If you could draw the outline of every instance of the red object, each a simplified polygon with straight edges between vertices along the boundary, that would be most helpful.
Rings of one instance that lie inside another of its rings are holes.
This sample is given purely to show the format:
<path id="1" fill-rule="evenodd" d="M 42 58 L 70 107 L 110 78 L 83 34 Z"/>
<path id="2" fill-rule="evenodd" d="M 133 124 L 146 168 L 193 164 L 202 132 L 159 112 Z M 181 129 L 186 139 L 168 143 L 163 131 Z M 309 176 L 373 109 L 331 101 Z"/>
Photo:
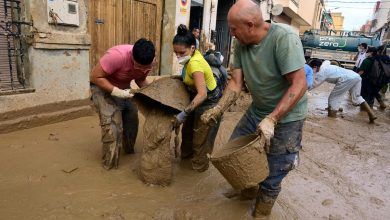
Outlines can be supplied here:
<path id="1" fill-rule="evenodd" d="M 376 4 L 374 12 L 377 12 L 380 8 L 380 6 L 381 2 L 379 1 L 377 1 Z"/>

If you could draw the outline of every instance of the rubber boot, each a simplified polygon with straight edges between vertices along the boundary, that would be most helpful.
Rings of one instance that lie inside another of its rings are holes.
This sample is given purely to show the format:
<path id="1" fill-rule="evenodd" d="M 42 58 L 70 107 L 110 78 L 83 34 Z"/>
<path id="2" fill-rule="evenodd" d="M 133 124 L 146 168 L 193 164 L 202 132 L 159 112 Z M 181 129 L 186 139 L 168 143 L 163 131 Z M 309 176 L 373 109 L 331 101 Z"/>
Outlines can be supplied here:
<path id="1" fill-rule="evenodd" d="M 267 198 L 267 199 L 263 196 L 259 195 L 256 199 L 256 203 L 255 204 L 252 212 L 252 216 L 256 218 L 257 217 L 263 217 L 268 216 L 270 215 L 276 199 Z"/>
<path id="2" fill-rule="evenodd" d="M 333 110 L 329 105 L 328 110 L 328 117 L 336 118 L 337 116 L 337 110 Z"/>
<path id="3" fill-rule="evenodd" d="M 258 186 L 255 186 L 253 187 L 241 190 L 241 200 L 251 200 L 256 198 L 258 191 Z"/>
<path id="4" fill-rule="evenodd" d="M 338 110 L 339 112 L 343 112 L 343 108 L 341 106 Z M 327 110 L 330 108 L 328 107 L 326 108 L 324 109 Z"/>
<path id="5" fill-rule="evenodd" d="M 377 120 L 377 118 L 374 113 L 372 109 L 368 104 L 367 102 L 363 102 L 360 106 L 366 111 L 369 117 L 370 123 L 373 123 L 376 118 Z"/>
<path id="6" fill-rule="evenodd" d="M 380 106 L 378 107 L 382 110 L 386 109 L 387 106 L 386 105 L 384 102 L 385 101 L 379 101 Z"/>

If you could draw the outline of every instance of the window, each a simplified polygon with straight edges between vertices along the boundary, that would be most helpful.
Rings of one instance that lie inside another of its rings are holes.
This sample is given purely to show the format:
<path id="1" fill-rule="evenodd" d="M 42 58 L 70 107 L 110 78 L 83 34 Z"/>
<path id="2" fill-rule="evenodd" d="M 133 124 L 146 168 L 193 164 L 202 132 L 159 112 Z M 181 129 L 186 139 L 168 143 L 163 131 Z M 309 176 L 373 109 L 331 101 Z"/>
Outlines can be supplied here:
<path id="1" fill-rule="evenodd" d="M 68 4 L 68 13 L 71 14 L 77 14 L 76 5 L 74 4 Z"/>
<path id="2" fill-rule="evenodd" d="M 21 1 L 9 0 L 0 0 L 0 92 L 8 91 L 25 89 L 24 60 L 25 55 L 21 39 L 21 24 L 24 22 L 20 22 L 21 5 Z"/>

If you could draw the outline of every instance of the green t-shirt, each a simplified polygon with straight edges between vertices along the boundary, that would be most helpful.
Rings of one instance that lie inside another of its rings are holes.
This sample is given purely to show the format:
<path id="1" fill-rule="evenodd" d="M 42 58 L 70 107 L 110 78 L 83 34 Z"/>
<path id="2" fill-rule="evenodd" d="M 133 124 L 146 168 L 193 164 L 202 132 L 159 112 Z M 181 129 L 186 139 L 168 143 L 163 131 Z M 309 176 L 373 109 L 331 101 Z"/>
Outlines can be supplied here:
<path id="1" fill-rule="evenodd" d="M 271 24 L 268 34 L 259 44 L 246 46 L 241 45 L 237 42 L 234 53 L 233 68 L 242 70 L 244 75 L 245 81 L 252 96 L 253 102 L 249 110 L 261 119 L 271 113 L 279 102 L 288 89 L 290 85 L 284 75 L 304 67 L 305 62 L 302 45 L 298 35 L 291 30 L 289 26 L 282 24 Z M 305 119 L 307 112 L 307 95 L 305 94 L 292 110 L 281 119 L 279 123 L 283 123 Z"/>
<path id="2" fill-rule="evenodd" d="M 359 71 L 364 71 L 362 75 L 362 77 L 366 77 L 367 75 L 371 70 L 373 63 L 373 59 L 369 58 L 365 58 L 367 59 L 364 59 L 359 69 Z"/>

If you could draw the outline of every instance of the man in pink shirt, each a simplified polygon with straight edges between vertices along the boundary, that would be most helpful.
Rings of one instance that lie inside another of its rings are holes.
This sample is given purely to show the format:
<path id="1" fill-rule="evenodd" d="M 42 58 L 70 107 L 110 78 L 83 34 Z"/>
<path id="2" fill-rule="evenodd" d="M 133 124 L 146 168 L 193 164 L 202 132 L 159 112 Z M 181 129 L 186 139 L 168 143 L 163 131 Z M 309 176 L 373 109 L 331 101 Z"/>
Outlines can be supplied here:
<path id="1" fill-rule="evenodd" d="M 123 147 L 126 153 L 134 153 L 134 146 L 138 130 L 138 109 L 131 99 L 135 93 L 130 88 L 130 83 L 133 79 L 137 85 L 141 88 L 149 84 L 146 78 L 149 72 L 152 70 L 155 57 L 155 48 L 152 42 L 142 38 L 137 41 L 134 45 L 120 45 L 110 48 L 93 69 L 90 75 L 92 98 L 99 115 L 102 132 L 103 152 L 103 168 L 110 169 L 113 167 L 117 168 L 119 160 L 120 150 Z"/>

